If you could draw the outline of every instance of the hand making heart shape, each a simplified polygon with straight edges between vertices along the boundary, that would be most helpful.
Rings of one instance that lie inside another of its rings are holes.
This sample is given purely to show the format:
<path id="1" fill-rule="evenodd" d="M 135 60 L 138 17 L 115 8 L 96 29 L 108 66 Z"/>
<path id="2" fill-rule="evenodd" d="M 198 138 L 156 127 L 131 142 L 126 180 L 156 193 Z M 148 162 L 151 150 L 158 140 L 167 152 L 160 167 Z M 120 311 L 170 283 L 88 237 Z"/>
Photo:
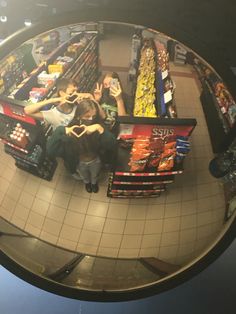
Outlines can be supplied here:
<path id="1" fill-rule="evenodd" d="M 93 98 L 92 94 L 88 93 L 82 93 L 74 92 L 73 94 L 65 96 L 67 97 L 65 98 L 67 103 L 73 104 L 80 101 L 84 99 L 89 99 L 94 100 L 94 96 Z"/>
<path id="2" fill-rule="evenodd" d="M 74 135 L 75 137 L 79 138 L 86 133 L 86 127 L 84 125 L 78 126 L 79 125 L 75 125 L 71 127 L 66 127 L 66 134 L 70 136 L 70 135 Z"/>

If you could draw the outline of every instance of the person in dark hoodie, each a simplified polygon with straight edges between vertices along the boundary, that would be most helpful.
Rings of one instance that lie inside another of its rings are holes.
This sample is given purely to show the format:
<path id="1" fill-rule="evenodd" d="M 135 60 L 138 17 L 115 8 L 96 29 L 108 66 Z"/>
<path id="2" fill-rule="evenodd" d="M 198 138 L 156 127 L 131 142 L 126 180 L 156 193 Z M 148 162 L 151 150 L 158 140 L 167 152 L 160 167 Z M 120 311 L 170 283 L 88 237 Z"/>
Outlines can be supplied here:
<path id="1" fill-rule="evenodd" d="M 77 170 L 81 176 L 85 185 L 86 191 L 89 193 L 93 192 L 97 193 L 99 189 L 98 184 L 98 178 L 101 168 L 101 162 L 112 162 L 114 159 L 114 155 L 116 151 L 116 140 L 113 134 L 106 129 L 99 115 L 97 103 L 92 100 L 88 99 L 79 102 L 76 110 L 75 117 L 70 124 L 66 127 L 61 126 L 56 129 L 50 138 L 47 143 L 47 154 L 52 157 L 57 157 L 59 156 L 63 158 L 66 166 L 71 168 L 71 172 Z"/>
<path id="2" fill-rule="evenodd" d="M 105 124 L 115 133 L 117 132 L 116 128 L 116 124 L 117 116 L 126 116 L 127 114 L 131 114 L 131 109 L 132 101 L 131 97 L 124 93 L 119 75 L 115 72 L 108 72 L 104 77 L 101 85 L 97 84 L 93 94 L 95 99 L 101 106 L 101 107 L 106 114 Z"/>

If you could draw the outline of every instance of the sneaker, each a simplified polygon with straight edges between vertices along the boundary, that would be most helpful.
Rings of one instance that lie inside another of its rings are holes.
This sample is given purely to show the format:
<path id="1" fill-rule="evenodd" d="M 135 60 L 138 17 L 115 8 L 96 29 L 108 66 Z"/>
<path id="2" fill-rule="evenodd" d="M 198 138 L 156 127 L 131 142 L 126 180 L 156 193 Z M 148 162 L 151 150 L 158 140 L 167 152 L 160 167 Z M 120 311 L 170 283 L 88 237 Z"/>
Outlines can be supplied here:
<path id="1" fill-rule="evenodd" d="M 99 189 L 97 182 L 96 184 L 92 184 L 91 187 L 92 187 L 92 191 L 95 193 L 98 193 Z"/>
<path id="2" fill-rule="evenodd" d="M 92 193 L 92 188 L 91 183 L 87 183 L 89 184 L 85 184 L 85 188 L 88 193 Z"/>
<path id="3" fill-rule="evenodd" d="M 79 173 L 77 172 L 76 172 L 72 174 L 72 177 L 76 180 L 81 181 L 82 179 Z"/>

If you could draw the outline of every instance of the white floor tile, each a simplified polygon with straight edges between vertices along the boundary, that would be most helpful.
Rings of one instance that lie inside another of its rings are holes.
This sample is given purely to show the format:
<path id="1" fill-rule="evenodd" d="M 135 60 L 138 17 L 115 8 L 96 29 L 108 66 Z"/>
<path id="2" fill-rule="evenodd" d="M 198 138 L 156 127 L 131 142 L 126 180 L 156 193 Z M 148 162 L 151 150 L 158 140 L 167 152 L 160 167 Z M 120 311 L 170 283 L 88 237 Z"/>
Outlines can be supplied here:
<path id="1" fill-rule="evenodd" d="M 127 220 L 126 223 L 124 233 L 125 234 L 142 235 L 144 230 L 145 222 L 146 221 L 136 220 Z"/>
<path id="2" fill-rule="evenodd" d="M 108 218 L 115 219 L 126 219 L 128 211 L 128 204 L 119 204 L 110 203 L 109 205 L 109 209 L 107 215 Z"/>
<path id="3" fill-rule="evenodd" d="M 99 201 L 95 201 L 91 199 L 88 206 L 87 215 L 97 216 L 99 217 L 103 217 L 103 218 L 107 216 L 108 208 L 109 204 L 104 202 Z"/>
<path id="4" fill-rule="evenodd" d="M 93 216 L 86 215 L 83 227 L 84 230 L 88 230 L 98 232 L 102 232 L 103 230 L 104 225 L 105 221 L 105 218 Z"/>
<path id="5" fill-rule="evenodd" d="M 65 240 L 69 240 L 77 243 L 79 239 L 81 231 L 81 229 L 77 228 L 64 224 L 63 225 L 61 231 L 60 230 L 59 240 L 63 239 Z"/>
<path id="6" fill-rule="evenodd" d="M 103 233 L 101 238 L 100 247 L 107 248 L 119 248 L 121 244 L 122 239 L 122 235 L 116 234 L 109 234 Z"/>
<path id="7" fill-rule="evenodd" d="M 82 228 L 85 219 L 85 215 L 83 214 L 78 213 L 70 211 L 67 211 L 64 220 L 64 224 L 77 228 Z"/>

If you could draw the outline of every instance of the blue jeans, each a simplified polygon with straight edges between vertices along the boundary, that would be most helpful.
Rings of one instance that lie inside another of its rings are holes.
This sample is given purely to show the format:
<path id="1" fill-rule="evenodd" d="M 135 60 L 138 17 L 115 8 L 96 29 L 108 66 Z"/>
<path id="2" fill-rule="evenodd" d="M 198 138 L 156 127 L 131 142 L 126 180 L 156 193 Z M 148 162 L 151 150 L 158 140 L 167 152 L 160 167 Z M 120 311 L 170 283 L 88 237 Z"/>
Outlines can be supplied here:
<path id="1" fill-rule="evenodd" d="M 98 157 L 93 160 L 88 162 L 82 161 L 79 162 L 78 168 L 77 168 L 85 184 L 92 183 L 92 184 L 96 184 L 98 180 L 99 175 L 101 168 L 101 162 L 99 157 Z"/>

